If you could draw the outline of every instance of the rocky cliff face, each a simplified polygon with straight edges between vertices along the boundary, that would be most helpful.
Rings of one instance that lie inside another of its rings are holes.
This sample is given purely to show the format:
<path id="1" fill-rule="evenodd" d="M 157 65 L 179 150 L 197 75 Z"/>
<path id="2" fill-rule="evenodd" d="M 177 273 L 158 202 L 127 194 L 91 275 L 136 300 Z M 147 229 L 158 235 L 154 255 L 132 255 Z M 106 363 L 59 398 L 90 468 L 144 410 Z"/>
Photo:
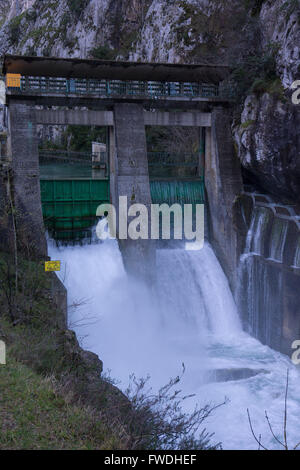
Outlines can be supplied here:
<path id="1" fill-rule="evenodd" d="M 232 129 L 239 158 L 248 175 L 265 189 L 281 197 L 300 202 L 299 136 L 297 132 L 299 121 L 299 106 L 292 105 L 289 90 L 292 82 L 300 78 L 300 0 L 197 0 L 62 0 L 58 1 L 42 0 L 12 0 L 8 3 L 0 0 L 0 26 L 0 53 L 6 51 L 24 54 L 85 57 L 91 55 L 101 58 L 116 56 L 133 60 L 143 60 L 177 62 L 201 62 L 230 63 L 235 70 L 235 77 L 241 90 Z"/>
<path id="2" fill-rule="evenodd" d="M 256 93 L 250 95 L 245 99 L 241 117 L 241 123 L 234 127 L 234 134 L 240 159 L 243 166 L 249 173 L 250 177 L 253 181 L 258 181 L 261 187 L 279 197 L 284 197 L 300 204 L 300 137 L 299 133 L 300 117 L 300 106 L 292 103 L 290 89 L 293 82 L 300 78 L 300 5 L 298 0 L 283 1 L 266 1 L 262 6 L 260 17 L 260 24 L 261 38 L 260 49 L 263 53 L 270 44 L 276 47 L 275 62 L 277 79 L 257 81 L 253 88 Z"/>
<path id="3" fill-rule="evenodd" d="M 257 183 L 264 189 L 278 197 L 300 203 L 300 137 L 299 133 L 300 119 L 299 109 L 287 100 L 282 101 L 272 94 L 265 93 L 261 96 L 253 95 L 248 96 L 245 102 L 242 114 L 241 124 L 234 128 L 234 135 L 242 165 L 247 171 L 250 182 Z"/>
<path id="4" fill-rule="evenodd" d="M 290 93 L 291 84 L 300 77 L 300 0 L 271 0 L 219 2 L 209 0 L 166 2 L 154 0 L 148 12 L 147 19 L 140 38 L 131 57 L 136 60 L 140 58 L 155 61 L 227 62 L 233 65 L 239 85 L 242 89 L 239 95 L 239 105 L 233 127 L 233 132 L 239 158 L 250 179 L 277 196 L 300 202 L 300 158 L 299 130 L 300 108 L 292 104 Z"/>
<path id="5" fill-rule="evenodd" d="M 23 0 L 21 9 L 16 9 L 16 0 L 11 0 L 11 6 L 9 11 L 5 16 L 5 20 L 0 35 L 0 53 L 9 52 L 34 55 L 49 55 L 61 57 L 90 57 L 92 49 L 102 47 L 106 46 L 112 50 L 116 49 L 121 53 L 127 51 L 144 19 L 149 0 L 73 0 L 47 1 L 31 0 L 27 2 Z"/>

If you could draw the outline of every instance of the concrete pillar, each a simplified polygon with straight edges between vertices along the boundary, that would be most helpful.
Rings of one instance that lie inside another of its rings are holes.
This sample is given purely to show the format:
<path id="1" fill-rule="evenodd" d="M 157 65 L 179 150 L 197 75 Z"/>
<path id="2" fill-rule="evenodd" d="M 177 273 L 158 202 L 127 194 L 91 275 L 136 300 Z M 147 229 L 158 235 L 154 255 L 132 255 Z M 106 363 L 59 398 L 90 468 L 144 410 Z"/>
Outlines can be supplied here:
<path id="1" fill-rule="evenodd" d="M 210 222 L 210 233 L 211 241 L 231 285 L 233 291 L 235 290 L 237 278 L 237 268 L 242 249 L 241 244 L 243 238 L 238 236 L 238 226 L 236 218 L 236 202 L 238 197 L 241 193 L 243 189 L 241 171 L 241 166 L 234 148 L 230 124 L 230 116 L 227 110 L 220 108 L 215 108 L 212 114 L 212 128 L 206 128 L 205 176 L 205 182 L 208 199 Z"/>
<path id="2" fill-rule="evenodd" d="M 111 202 L 115 207 L 117 204 L 117 192 L 116 181 L 117 162 L 116 153 L 115 134 L 113 126 L 108 126 L 108 162 L 109 166 L 110 188 L 110 198 Z"/>
<path id="3" fill-rule="evenodd" d="M 212 148 L 212 134 L 211 127 L 206 127 L 205 130 L 205 168 L 208 172 L 211 166 L 211 160 L 212 154 L 211 156 Z"/>
<path id="4" fill-rule="evenodd" d="M 44 228 L 40 193 L 39 168 L 38 143 L 36 128 L 35 111 L 29 102 L 10 102 L 9 107 L 9 127 L 13 182 L 13 195 L 16 219 L 18 245 L 20 249 L 37 257 L 43 257 L 47 256 L 47 247 Z"/>
<path id="5" fill-rule="evenodd" d="M 111 153 L 111 165 L 112 177 L 111 181 L 116 180 L 111 191 L 113 201 L 122 196 L 127 196 L 128 200 L 128 208 L 134 204 L 144 204 L 147 208 L 150 217 L 151 211 L 150 207 L 151 201 L 150 186 L 148 168 L 146 140 L 143 106 L 135 104 L 117 104 L 114 106 L 115 152 L 116 158 L 113 157 L 113 149 Z M 130 240 L 132 239 L 122 240 L 119 238 L 119 244 L 121 249 L 126 270 L 131 275 L 149 282 L 153 281 L 155 269 L 155 242 L 150 239 L 144 240 Z M 150 218 L 148 218 L 149 234 L 149 238 L 151 236 L 150 223 Z M 128 218 L 128 225 L 132 219 Z"/>
<path id="6" fill-rule="evenodd" d="M 205 159 L 204 149 L 205 145 L 205 128 L 203 127 L 201 127 L 199 131 L 199 155 L 198 172 L 198 176 L 201 177 L 203 176 L 204 165 Z"/>

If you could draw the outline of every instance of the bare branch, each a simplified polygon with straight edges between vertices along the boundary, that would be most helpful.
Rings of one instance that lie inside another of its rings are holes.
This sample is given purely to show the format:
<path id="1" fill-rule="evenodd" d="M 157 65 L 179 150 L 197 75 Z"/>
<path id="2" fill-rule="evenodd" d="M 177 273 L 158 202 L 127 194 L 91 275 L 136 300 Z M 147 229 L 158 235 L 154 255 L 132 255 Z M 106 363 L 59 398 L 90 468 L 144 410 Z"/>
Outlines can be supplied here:
<path id="1" fill-rule="evenodd" d="M 274 439 L 281 445 L 285 448 L 285 444 L 282 443 L 276 436 L 273 431 L 273 429 L 268 416 L 267 411 L 265 411 L 265 416 L 271 432 Z"/>
<path id="2" fill-rule="evenodd" d="M 257 437 L 254 432 L 251 419 L 249 409 L 247 409 L 248 418 L 251 431 L 254 438 L 259 445 L 259 446 L 265 450 L 269 450 L 261 444 L 261 435 L 259 439 Z"/>
<path id="3" fill-rule="evenodd" d="M 285 449 L 288 450 L 287 435 L 287 402 L 289 383 L 289 368 L 287 371 L 286 387 L 285 396 L 285 403 L 284 422 L 284 437 Z"/>

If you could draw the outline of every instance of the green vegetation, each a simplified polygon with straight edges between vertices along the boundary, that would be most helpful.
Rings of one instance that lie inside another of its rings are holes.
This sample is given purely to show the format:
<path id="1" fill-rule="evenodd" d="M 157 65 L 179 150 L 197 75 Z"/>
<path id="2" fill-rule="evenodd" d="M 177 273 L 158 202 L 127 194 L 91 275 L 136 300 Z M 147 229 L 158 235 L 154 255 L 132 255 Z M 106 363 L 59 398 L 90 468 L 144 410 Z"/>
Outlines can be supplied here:
<path id="1" fill-rule="evenodd" d="M 105 142 L 106 140 L 106 128 L 85 126 L 75 125 L 77 126 L 68 126 L 66 133 L 66 137 L 68 142 L 69 142 L 68 149 L 74 151 L 91 152 L 92 148 L 92 141 Z"/>
<path id="2" fill-rule="evenodd" d="M 60 392 L 58 382 L 53 378 L 44 379 L 29 368 L 14 359 L 8 354 L 6 365 L 0 365 L 0 449 L 22 449 L 31 450 L 46 449 L 50 450 L 57 449 L 61 450 L 65 449 L 72 450 L 109 449 L 120 448 L 120 443 L 113 435 L 109 433 L 106 427 L 92 410 L 86 407 L 68 403 L 68 399 Z"/>
<path id="3" fill-rule="evenodd" d="M 116 59 L 117 55 L 117 51 L 109 46 L 110 45 L 102 45 L 104 46 L 99 46 L 94 48 L 90 50 L 90 56 L 95 59 L 112 60 Z"/>
<path id="4" fill-rule="evenodd" d="M 86 7 L 88 3 L 89 0 L 67 0 L 67 3 L 69 8 L 71 12 L 75 14 L 76 17 L 80 17 L 80 16 L 82 12 Z"/>
<path id="5" fill-rule="evenodd" d="M 74 2 L 75 12 L 67 9 L 61 17 L 56 21 L 57 15 L 58 1 L 51 2 L 38 2 L 35 8 L 30 9 L 18 16 L 12 19 L 8 25 L 8 29 L 10 40 L 13 44 L 17 46 L 17 50 L 21 50 L 28 41 L 31 45 L 27 47 L 26 54 L 35 56 L 37 47 L 42 48 L 42 55 L 47 56 L 51 55 L 54 44 L 59 40 L 63 43 L 65 47 L 72 51 L 74 50 L 78 43 L 78 38 L 68 36 L 68 27 L 74 23 L 74 15 L 76 10 L 76 6 Z M 42 26 L 35 28 L 37 17 L 42 21 Z"/>
<path id="6" fill-rule="evenodd" d="M 147 12 L 153 0 L 143 0 L 139 2 L 113 2 L 107 16 L 107 21 L 112 25 L 111 44 L 102 44 L 93 48 L 90 52 L 91 58 L 113 60 L 118 57 L 125 59 L 129 59 L 129 53 L 134 49 L 134 45 L 137 41 L 142 27 L 144 23 Z"/>
<path id="7" fill-rule="evenodd" d="M 23 17 L 24 19 L 24 14 L 23 14 L 13 18 L 10 22 L 8 26 L 9 30 L 9 38 L 12 43 L 15 44 L 19 41 L 21 32 L 21 24 Z"/>
<path id="8" fill-rule="evenodd" d="M 32 22 L 36 21 L 37 17 L 37 13 L 36 9 L 33 8 L 29 8 L 31 9 L 26 10 L 25 15 L 26 20 L 28 21 L 32 21 Z"/>
<path id="9" fill-rule="evenodd" d="M 31 449 L 48 448 L 77 449 L 126 448 L 127 441 L 119 436 L 119 428 L 112 429 L 107 420 L 108 405 L 113 406 L 112 401 L 117 401 L 121 409 L 125 405 L 118 394 L 112 395 L 112 391 L 108 384 L 100 379 L 99 361 L 87 361 L 73 333 L 65 329 L 63 313 L 52 299 L 54 294 L 58 294 L 56 277 L 51 273 L 45 273 L 43 263 L 18 256 L 17 260 L 7 253 L 0 253 L 0 300 L 2 307 L 0 315 L 0 339 L 6 342 L 8 354 L 8 364 L 0 367 L 0 449 Z M 94 377 L 93 386 L 96 390 L 90 389 L 89 382 Z M 86 406 L 82 406 L 83 399 Z M 94 407 L 88 407 L 93 403 Z"/>
<path id="10" fill-rule="evenodd" d="M 278 78 L 276 78 L 272 80 L 256 79 L 251 88 L 251 92 L 258 94 L 268 93 L 272 95 L 276 95 L 277 97 L 283 101 L 285 101 L 285 94 L 283 86 L 281 80 Z"/>
<path id="11" fill-rule="evenodd" d="M 242 128 L 245 129 L 249 128 L 249 127 L 255 123 L 256 122 L 252 120 L 248 120 L 244 122 L 241 125 Z"/>
<path id="12" fill-rule="evenodd" d="M 118 55 L 126 59 L 128 59 L 129 53 L 131 51 L 134 49 L 134 46 L 138 39 L 139 29 L 135 29 L 129 32 L 125 30 L 124 30 L 121 38 L 120 45 L 118 53 Z"/>
<path id="13" fill-rule="evenodd" d="M 237 2 L 229 2 L 226 0 L 219 0 L 215 2 L 211 2 L 210 8 L 206 10 L 185 0 L 182 0 L 177 3 L 181 7 L 182 12 L 174 29 L 177 36 L 177 42 L 179 46 L 178 52 L 186 61 L 215 63 L 222 60 L 226 51 L 230 51 L 230 55 L 237 55 L 236 47 L 236 43 L 240 38 L 242 26 L 246 24 L 249 18 L 249 13 L 243 1 L 238 6 Z M 224 60 L 228 61 L 228 57 Z M 241 47 L 238 52 L 239 55 Z"/>
<path id="14" fill-rule="evenodd" d="M 92 149 L 92 141 L 101 142 L 105 143 L 106 139 L 106 129 L 102 127 L 90 126 L 73 125 L 67 127 L 66 130 L 61 133 L 59 141 L 55 141 L 45 140 L 40 143 L 40 148 L 47 149 L 55 149 L 75 151 L 89 153 L 91 153 Z"/>
<path id="15" fill-rule="evenodd" d="M 285 12 L 285 15 L 287 21 L 291 15 L 298 9 L 299 9 L 299 0 L 287 0 L 281 5 L 280 10 Z"/>
<path id="16" fill-rule="evenodd" d="M 251 55 L 245 58 L 241 63 L 237 64 L 232 74 L 232 78 L 237 84 L 237 91 L 240 99 L 250 93 L 262 94 L 266 92 L 276 94 L 283 98 L 284 94 L 283 88 L 277 74 L 276 65 L 276 58 L 279 47 L 277 43 L 271 43 L 261 55 Z"/>
<path id="17" fill-rule="evenodd" d="M 0 252 L 0 300 L 2 308 L 0 314 L 0 339 L 6 342 L 7 350 L 7 365 L 0 366 L 0 449 L 162 449 L 217 449 L 221 446 L 211 444 L 212 435 L 199 429 L 216 407 L 210 406 L 198 407 L 190 414 L 183 413 L 181 406 L 186 398 L 176 389 L 181 379 L 177 377 L 159 390 L 157 394 L 147 387 L 147 380 L 133 378 L 125 396 L 114 386 L 112 380 L 104 376 L 100 377 L 100 363 L 95 356 L 80 349 L 74 333 L 65 329 L 63 314 L 53 300 L 57 287 L 56 275 L 44 272 L 43 262 L 25 259 L 18 253 L 18 257 Z"/>

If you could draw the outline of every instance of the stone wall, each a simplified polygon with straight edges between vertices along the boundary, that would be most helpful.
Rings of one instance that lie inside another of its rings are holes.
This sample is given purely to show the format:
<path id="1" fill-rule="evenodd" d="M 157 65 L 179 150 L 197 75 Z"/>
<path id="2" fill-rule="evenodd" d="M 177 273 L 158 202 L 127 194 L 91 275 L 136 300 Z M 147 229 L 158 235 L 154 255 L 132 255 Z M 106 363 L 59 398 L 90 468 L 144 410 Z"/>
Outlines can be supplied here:
<path id="1" fill-rule="evenodd" d="M 44 258 L 43 257 L 47 256 L 47 247 L 44 228 L 41 203 L 39 173 L 38 143 L 35 118 L 35 111 L 29 102 L 10 102 L 9 111 L 9 135 L 14 137 L 10 139 L 12 176 L 12 195 L 15 213 L 18 246 L 24 252 L 29 252 L 35 256 Z"/>
<path id="2" fill-rule="evenodd" d="M 300 207 L 295 205 L 284 205 L 275 201 L 269 195 L 250 192 L 243 194 L 239 200 L 240 219 L 244 225 L 243 230 L 247 235 L 244 239 L 244 251 L 239 268 L 239 284 L 236 291 L 236 296 L 242 318 L 244 328 L 265 344 L 290 356 L 292 352 L 291 346 L 294 341 L 300 339 L 300 314 L 299 310 L 300 298 Z"/>
<path id="3" fill-rule="evenodd" d="M 232 289 L 236 287 L 236 270 L 238 265 L 241 248 L 241 240 L 236 223 L 236 213 L 235 204 L 237 197 L 242 193 L 242 185 L 241 168 L 240 163 L 235 153 L 230 130 L 230 112 L 222 108 L 215 108 L 212 113 L 212 128 L 207 128 L 206 133 L 205 179 L 208 203 L 210 231 L 210 240 L 214 247 L 218 257 L 230 282 Z"/>
<path id="4" fill-rule="evenodd" d="M 112 180 L 112 187 L 115 191 L 112 195 L 112 201 L 118 209 L 119 196 L 127 196 L 128 208 L 135 204 L 142 204 L 146 206 L 150 216 L 151 195 L 148 168 L 146 138 L 143 106 L 135 104 L 115 104 L 114 109 L 114 150 L 113 161 L 111 162 Z M 152 282 L 154 274 L 155 258 L 155 241 L 147 239 L 132 240 L 130 239 L 120 239 L 120 227 L 118 227 L 119 243 L 126 269 L 129 273 L 139 279 L 143 279 Z"/>

